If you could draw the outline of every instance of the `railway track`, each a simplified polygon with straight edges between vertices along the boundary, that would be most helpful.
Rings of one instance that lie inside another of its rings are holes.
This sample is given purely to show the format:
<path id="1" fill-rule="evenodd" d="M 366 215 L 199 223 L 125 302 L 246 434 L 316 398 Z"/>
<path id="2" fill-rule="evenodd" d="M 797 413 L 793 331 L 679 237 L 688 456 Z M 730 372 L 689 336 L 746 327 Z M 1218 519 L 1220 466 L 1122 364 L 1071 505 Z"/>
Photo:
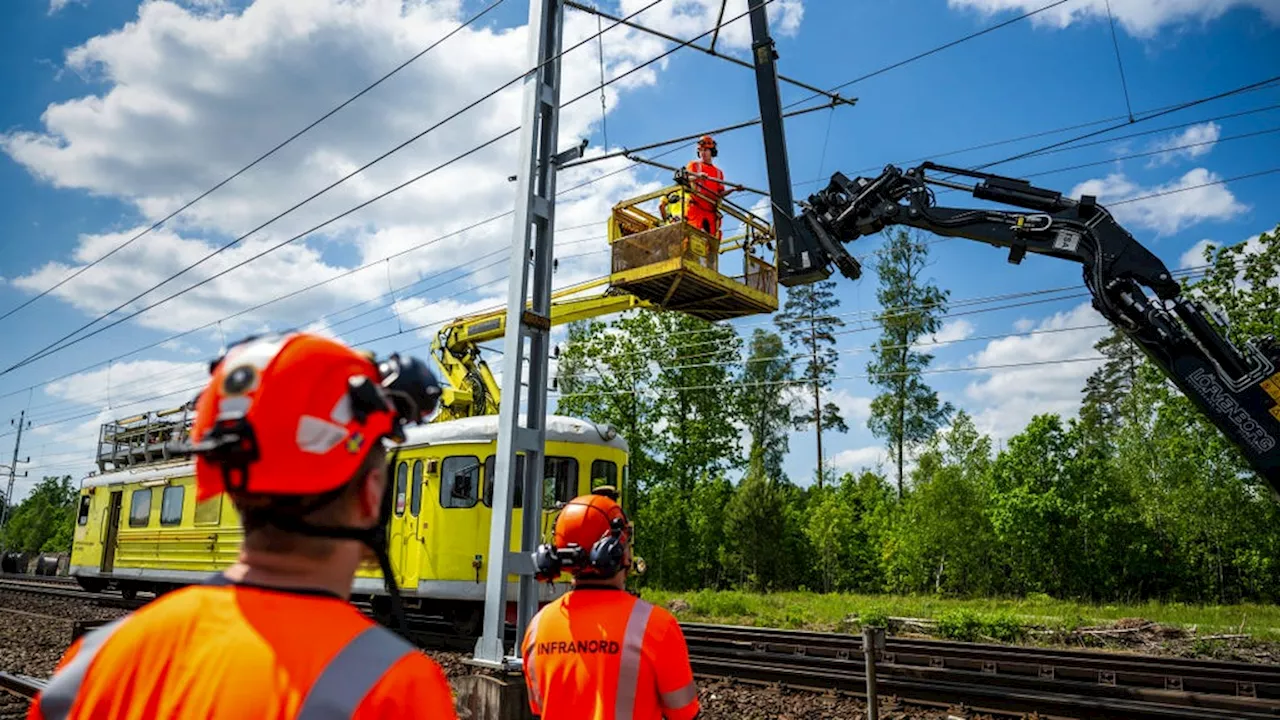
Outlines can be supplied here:
<path id="1" fill-rule="evenodd" d="M 919 705 L 966 708 L 996 714 L 1038 713 L 1043 718 L 1124 718 L 1136 720 L 1225 719 L 1243 720 L 1280 719 L 1280 667 L 1269 665 L 905 638 L 888 638 L 877 658 L 878 694 Z M 690 623 L 682 624 L 696 675 L 813 691 L 866 695 L 862 637 L 840 634 Z M 0 588 L 130 608 L 146 604 L 147 598 L 131 600 L 86 591 L 47 579 L 0 577 Z M 470 652 L 475 638 L 463 638 L 439 620 L 410 616 L 409 635 L 424 648 Z M 75 637 L 103 621 L 79 621 L 72 632 Z M 0 687 L 13 693 L 8 685 L 23 682 L 6 675 Z M 508 628 L 508 644 L 514 640 L 514 628 Z"/>
<path id="2" fill-rule="evenodd" d="M 150 598 L 126 599 L 116 592 L 106 591 L 94 593 L 80 589 L 74 580 L 66 581 L 55 578 L 47 578 L 6 574 L 0 577 L 0 591 L 10 591 L 37 594 L 92 603 L 102 606 L 129 609 L 135 609 L 146 604 Z"/>
<path id="3" fill-rule="evenodd" d="M 1251 664 L 899 638 L 889 638 L 876 660 L 878 693 L 914 703 L 942 706 L 962 704 L 977 711 L 999 713 L 1039 713 L 1042 717 L 1164 719 L 1180 718 L 1255 720 L 1280 718 L 1280 667 Z M 779 684 L 800 689 L 866 695 L 862 638 L 856 636 L 747 627 L 683 624 L 696 674 L 763 684 Z"/>

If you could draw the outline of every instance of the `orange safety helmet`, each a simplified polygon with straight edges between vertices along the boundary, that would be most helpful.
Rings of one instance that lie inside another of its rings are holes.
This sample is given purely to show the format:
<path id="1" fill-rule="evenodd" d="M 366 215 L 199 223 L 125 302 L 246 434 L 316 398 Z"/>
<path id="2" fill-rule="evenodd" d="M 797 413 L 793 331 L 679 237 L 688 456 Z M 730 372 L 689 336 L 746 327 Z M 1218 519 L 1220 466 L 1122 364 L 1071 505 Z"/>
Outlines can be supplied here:
<path id="1" fill-rule="evenodd" d="M 545 544 L 539 547 L 534 558 L 538 577 L 547 580 L 557 578 L 562 569 L 580 577 L 611 577 L 624 567 L 625 551 L 630 541 L 632 528 L 630 522 L 619 504 L 607 495 L 593 493 L 574 498 L 561 509 L 554 530 L 554 545 Z"/>
<path id="2" fill-rule="evenodd" d="M 394 354 L 381 368 L 369 354 L 359 353 L 338 342 L 315 334 L 294 333 L 245 339 L 212 364 L 210 382 L 198 398 L 191 436 L 196 457 L 197 500 L 204 500 L 226 490 L 236 493 L 275 495 L 318 495 L 337 489 L 352 478 L 372 447 L 387 436 L 403 440 L 402 423 L 419 421 L 433 410 L 441 388 L 422 363 L 409 357 L 407 363 Z M 411 381 L 419 387 L 405 392 L 394 385 Z M 390 387 L 383 386 L 390 369 Z"/>
<path id="3" fill-rule="evenodd" d="M 700 152 L 703 147 L 709 147 L 711 151 L 712 157 L 716 157 L 718 154 L 717 145 L 714 139 L 709 135 L 704 135 L 698 140 L 697 148 Z"/>

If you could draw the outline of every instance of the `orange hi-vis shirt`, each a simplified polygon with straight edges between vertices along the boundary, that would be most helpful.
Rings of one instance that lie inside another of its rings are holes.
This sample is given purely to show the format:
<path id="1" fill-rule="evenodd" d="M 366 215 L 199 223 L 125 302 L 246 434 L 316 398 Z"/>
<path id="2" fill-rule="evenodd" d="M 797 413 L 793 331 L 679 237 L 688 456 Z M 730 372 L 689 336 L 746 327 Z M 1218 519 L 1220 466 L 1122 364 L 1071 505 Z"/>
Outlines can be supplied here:
<path id="1" fill-rule="evenodd" d="M 717 201 L 723 194 L 725 189 L 723 172 L 716 166 L 710 163 L 705 163 L 699 160 L 688 162 L 686 169 L 690 174 L 701 173 L 709 177 L 694 177 L 690 178 L 692 185 L 699 191 L 700 195 L 691 195 L 691 206 L 713 213 L 716 209 L 716 203 L 706 198 L 713 198 Z"/>
<path id="2" fill-rule="evenodd" d="M 28 720 L 100 719 L 135 720 L 166 718 L 301 720 L 312 718 L 457 718 L 450 688 L 440 666 L 390 630 L 379 626 L 341 598 L 322 590 L 286 590 L 233 583 L 220 576 L 208 583 L 177 590 L 112 623 L 85 634 L 68 649 L 48 686 L 30 706 Z"/>
<path id="3" fill-rule="evenodd" d="M 545 720 L 691 720 L 700 709 L 684 636 L 675 618 L 669 612 L 614 587 L 578 587 L 541 609 L 531 621 L 522 645 L 523 666 L 532 711 Z"/>

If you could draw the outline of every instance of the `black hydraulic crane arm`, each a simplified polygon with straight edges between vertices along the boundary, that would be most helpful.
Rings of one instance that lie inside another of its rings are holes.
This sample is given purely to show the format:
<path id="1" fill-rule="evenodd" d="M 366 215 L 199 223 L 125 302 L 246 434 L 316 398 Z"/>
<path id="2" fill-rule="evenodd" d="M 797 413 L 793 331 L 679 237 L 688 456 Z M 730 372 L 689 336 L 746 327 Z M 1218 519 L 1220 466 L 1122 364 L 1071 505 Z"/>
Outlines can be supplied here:
<path id="1" fill-rule="evenodd" d="M 829 278 L 833 264 L 849 279 L 858 279 L 862 268 L 844 244 L 892 225 L 906 225 L 944 236 L 962 237 L 1009 249 L 1009 260 L 1016 264 L 1030 251 L 1080 263 L 1096 310 L 1126 334 L 1239 449 L 1280 499 L 1280 348 L 1271 337 L 1248 343 L 1242 352 L 1216 327 L 1226 327 L 1226 319 L 1186 296 L 1162 262 L 1125 231 L 1092 196 L 1074 200 L 1054 191 L 1033 187 L 1027 181 L 926 163 L 905 172 L 889 165 L 877 178 L 851 180 L 836 172 L 825 189 L 809 197 L 799 217 L 794 215 L 777 76 L 775 44 L 769 34 L 764 0 L 748 0 L 753 40 L 752 48 L 775 229 L 778 242 L 778 282 L 785 286 L 808 284 Z M 1032 212 L 938 207 L 930 184 L 971 192 L 975 198 L 1027 209 Z M 976 179 L 975 185 L 927 176 L 930 170 Z"/>
<path id="2" fill-rule="evenodd" d="M 847 276 L 858 277 L 857 263 L 841 245 L 896 224 L 910 226 L 939 235 L 965 238 L 1008 249 L 1010 263 L 1018 264 L 1028 252 L 1079 262 L 1096 310 L 1128 336 L 1239 449 L 1280 497 L 1280 348 L 1271 337 L 1248 342 L 1242 351 L 1217 330 L 1228 326 L 1225 317 L 1186 295 L 1163 263 L 1119 225 L 1108 211 L 1090 195 L 1075 200 L 1017 179 L 926 163 L 906 171 L 890 165 L 877 177 L 850 179 L 836 172 L 827 187 L 810 197 L 793 226 L 822 262 L 826 247 L 837 246 L 844 259 L 830 258 Z M 966 191 L 979 199 L 1023 208 L 1030 212 L 937 206 L 931 184 Z M 973 185 L 928 176 L 930 171 L 977 179 Z"/>

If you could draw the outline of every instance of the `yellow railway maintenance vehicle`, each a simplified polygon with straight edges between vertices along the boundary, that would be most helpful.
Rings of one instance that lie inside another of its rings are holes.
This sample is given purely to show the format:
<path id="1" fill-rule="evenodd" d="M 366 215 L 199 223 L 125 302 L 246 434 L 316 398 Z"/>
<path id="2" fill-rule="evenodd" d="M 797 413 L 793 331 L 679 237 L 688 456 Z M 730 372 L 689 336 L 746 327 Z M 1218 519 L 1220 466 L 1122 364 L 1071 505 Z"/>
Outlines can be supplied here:
<path id="1" fill-rule="evenodd" d="M 114 585 L 128 598 L 140 591 L 159 593 L 206 578 L 235 561 L 243 533 L 236 510 L 224 493 L 201 504 L 195 501 L 194 462 L 165 449 L 185 440 L 192 418 L 182 408 L 106 424 L 101 429 L 98 461 L 101 472 L 82 481 L 69 572 L 87 590 L 100 591 Z M 447 617 L 463 630 L 478 620 L 484 594 L 484 578 L 498 423 L 496 414 L 407 427 L 394 473 L 394 510 L 389 529 L 389 555 L 408 610 Z M 626 441 L 610 428 L 569 417 L 550 416 L 547 423 L 543 527 L 550 527 L 558 505 L 603 485 L 618 487 L 628 473 Z M 369 598 L 378 609 L 387 601 L 376 563 L 359 570 L 352 596 Z M 544 601 L 564 591 L 564 587 L 543 585 Z M 516 488 L 516 522 L 520 521 L 521 494 Z M 515 581 L 508 587 L 509 601 L 514 605 Z M 512 550 L 518 550 L 519 537 L 512 537 Z"/>
<path id="2" fill-rule="evenodd" d="M 457 319 L 439 332 L 431 350 L 447 381 L 437 414 L 429 425 L 409 427 L 394 473 L 394 513 L 389 529 L 389 556 L 408 610 L 447 617 L 466 632 L 480 619 L 498 427 L 499 386 L 481 356 L 480 343 L 504 336 L 505 308 Z M 234 562 L 243 535 L 238 515 L 224 494 L 199 505 L 195 502 L 193 461 L 174 449 L 188 438 L 194 404 L 103 425 L 99 434 L 98 473 L 82 483 L 69 571 L 86 590 L 101 590 L 113 585 L 129 597 L 140 591 L 161 592 L 203 579 Z M 608 223 L 612 266 L 610 276 L 557 291 L 548 323 L 554 325 L 641 308 L 674 310 L 714 321 L 777 310 L 777 273 L 774 265 L 758 256 L 762 249 L 773 250 L 773 229 L 749 213 L 726 202 L 725 213 L 741 222 L 740 233 L 721 239 L 688 226 L 678 214 L 650 212 L 641 206 L 661 198 L 683 205 L 693 190 L 677 185 L 616 204 Z M 630 505 L 627 444 L 612 428 L 572 417 L 550 416 L 547 424 L 543 528 L 550 529 L 560 504 L 605 484 L 618 489 L 624 508 Z M 386 602 L 380 570 L 374 563 L 358 572 L 352 594 L 371 598 L 376 610 Z M 508 615 L 514 614 L 515 576 L 508 577 Z M 542 586 L 543 601 L 564 591 L 564 586 Z M 740 252 L 741 274 L 723 274 Z M 521 499 L 517 486 L 513 522 L 519 527 Z M 519 550 L 520 537 L 512 535 L 511 550 Z"/>

